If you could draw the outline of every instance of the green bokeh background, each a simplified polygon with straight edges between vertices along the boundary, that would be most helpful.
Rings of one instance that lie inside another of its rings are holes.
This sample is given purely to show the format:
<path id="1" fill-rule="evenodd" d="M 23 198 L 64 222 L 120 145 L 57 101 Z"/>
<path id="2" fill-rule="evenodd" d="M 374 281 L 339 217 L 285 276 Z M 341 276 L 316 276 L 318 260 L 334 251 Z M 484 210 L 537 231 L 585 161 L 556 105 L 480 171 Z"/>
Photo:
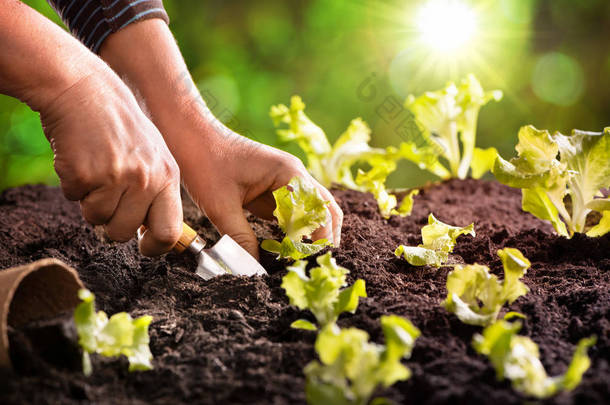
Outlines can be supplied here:
<path id="1" fill-rule="evenodd" d="M 396 129 L 401 118 L 391 118 L 387 107 L 403 101 L 408 94 L 436 89 L 449 80 L 457 80 L 470 72 L 474 73 L 486 89 L 502 89 L 505 94 L 503 101 L 483 107 L 479 120 L 478 143 L 480 147 L 495 146 L 506 156 L 512 156 L 518 128 L 526 123 L 553 130 L 568 131 L 573 128 L 600 130 L 610 124 L 610 3 L 606 0 L 525 0 L 465 1 L 477 10 L 479 26 L 477 40 L 472 52 L 448 61 L 432 59 L 429 50 L 418 44 L 414 18 L 424 1 L 307 0 L 293 1 L 276 0 L 227 2 L 216 0 L 165 0 L 165 5 L 171 19 L 171 26 L 194 78 L 214 112 L 236 130 L 263 142 L 280 147 L 298 155 L 300 151 L 293 145 L 279 145 L 268 112 L 271 104 L 288 103 L 291 94 L 300 94 L 307 105 L 307 113 L 334 141 L 353 118 L 361 116 L 373 129 L 373 146 L 385 146 L 401 142 Z M 52 154 L 40 127 L 38 116 L 19 101 L 0 95 L 0 189 L 28 183 L 58 184 L 52 166 Z M 390 179 L 390 185 L 396 187 L 414 186 L 432 178 L 405 161 Z M 44 0 L 24 1 L 58 23 L 58 18 Z"/>

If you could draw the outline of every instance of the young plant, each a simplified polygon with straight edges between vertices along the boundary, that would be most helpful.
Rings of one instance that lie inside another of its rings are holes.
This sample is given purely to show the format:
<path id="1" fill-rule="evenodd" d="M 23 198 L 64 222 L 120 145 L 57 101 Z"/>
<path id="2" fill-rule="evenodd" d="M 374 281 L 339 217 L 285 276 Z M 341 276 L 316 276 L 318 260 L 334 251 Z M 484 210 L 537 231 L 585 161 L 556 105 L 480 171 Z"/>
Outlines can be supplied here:
<path id="1" fill-rule="evenodd" d="M 433 173 L 442 178 L 466 178 L 471 166 L 473 170 L 472 175 L 476 179 L 492 168 L 497 152 L 492 148 L 484 150 L 475 147 L 477 119 L 480 108 L 492 100 L 499 101 L 502 97 L 502 92 L 498 90 L 488 92 L 484 92 L 478 80 L 471 73 L 458 86 L 451 82 L 443 89 L 433 92 L 427 92 L 417 98 L 410 94 L 404 105 L 412 111 L 423 133 L 424 137 L 430 140 L 440 152 L 440 156 L 448 163 L 448 167 L 438 168 L 443 165 L 438 161 L 437 153 L 437 164 L 431 166 L 429 154 L 420 154 L 429 160 L 425 162 L 416 154 L 405 157 L 417 164 L 425 163 L 425 166 L 434 168 Z M 412 143 L 411 148 L 417 149 Z"/>
<path id="2" fill-rule="evenodd" d="M 610 211 L 610 198 L 604 198 L 601 190 L 610 186 L 610 127 L 599 133 L 574 130 L 569 137 L 558 132 L 552 135 L 547 130 L 539 130 L 532 126 L 521 127 L 518 135 L 519 141 L 516 147 L 518 156 L 508 161 L 498 157 L 494 165 L 493 172 L 498 181 L 511 187 L 522 188 L 522 209 L 541 219 L 550 221 L 559 235 L 570 237 L 577 232 L 581 233 L 586 232 L 590 236 L 600 236 L 610 231 L 610 224 L 604 211 Z M 587 229 L 586 220 L 589 213 L 594 210 L 602 213 L 604 220 L 591 229 Z M 569 205 L 565 200 L 569 195 Z"/>
<path id="3" fill-rule="evenodd" d="M 388 175 L 396 169 L 396 161 L 393 159 L 388 159 L 380 158 L 371 160 L 372 166 L 370 170 L 366 172 L 359 169 L 356 179 L 357 184 L 372 193 L 378 204 L 381 215 L 386 219 L 393 215 L 398 215 L 402 217 L 410 215 L 414 202 L 413 197 L 419 193 L 418 189 L 412 190 L 404 196 L 399 206 L 395 195 L 388 193 L 385 184 Z"/>
<path id="4" fill-rule="evenodd" d="M 346 276 L 350 271 L 338 265 L 329 252 L 316 259 L 319 266 L 311 269 L 308 276 L 306 272 L 307 261 L 299 261 L 288 267 L 289 273 L 283 277 L 281 286 L 286 292 L 291 304 L 302 310 L 306 309 L 312 312 L 316 319 L 318 326 L 322 328 L 335 322 L 340 314 L 344 312 L 354 313 L 358 305 L 359 297 L 367 297 L 364 280 L 358 279 L 351 287 L 340 289 L 346 286 Z M 299 319 L 291 324 L 292 328 L 311 330 L 316 330 L 317 326 L 307 320 Z"/>
<path id="5" fill-rule="evenodd" d="M 470 325 L 487 326 L 495 322 L 501 309 L 505 304 L 514 302 L 517 298 L 526 294 L 529 290 L 527 286 L 520 281 L 530 266 L 530 262 L 519 250 L 512 248 L 506 248 L 497 251 L 501 259 L 504 270 L 504 279 L 501 284 L 497 276 L 490 274 L 487 266 L 479 265 L 455 266 L 454 270 L 450 272 L 447 278 L 447 298 L 442 304 L 446 310 L 454 314 L 463 322 Z"/>
<path id="6" fill-rule="evenodd" d="M 299 96 L 294 95 L 291 99 L 290 107 L 282 104 L 271 107 L 270 115 L 277 127 L 283 123 L 288 125 L 288 128 L 276 131 L 282 142 L 295 141 L 304 152 L 307 159 L 307 168 L 314 178 L 326 187 L 336 184 L 341 184 L 351 189 L 360 190 L 354 180 L 351 168 L 356 162 L 365 160 L 372 156 L 385 155 L 386 150 L 369 146 L 370 136 L 370 130 L 364 121 L 359 118 L 352 120 L 348 128 L 337 140 L 332 147 L 323 130 L 310 120 L 304 112 L 305 105 Z"/>
<path id="7" fill-rule="evenodd" d="M 149 347 L 148 327 L 152 320 L 152 316 L 144 316 L 134 319 L 127 313 L 123 312 L 115 314 L 109 318 L 104 311 L 95 312 L 95 296 L 88 290 L 82 289 L 77 293 L 82 302 L 75 308 L 74 320 L 79 338 L 79 343 L 83 350 L 83 371 L 85 375 L 90 375 L 92 371 L 90 353 L 96 353 L 108 357 L 124 355 L 129 359 L 129 371 L 149 370 L 153 368 L 151 363 L 152 357 Z"/>
<path id="8" fill-rule="evenodd" d="M 584 338 L 579 341 L 570 364 L 563 375 L 552 377 L 548 376 L 539 358 L 539 350 L 537 344 L 528 337 L 517 335 L 521 327 L 520 321 L 512 323 L 500 320 L 484 329 L 483 334 L 475 334 L 473 341 L 473 347 L 479 353 L 487 356 L 495 369 L 498 380 L 510 379 L 514 389 L 522 394 L 541 399 L 550 397 L 562 391 L 571 391 L 580 383 L 583 375 L 590 366 L 591 362 L 587 354 L 588 348 L 594 345 L 596 341 L 595 337 Z"/>
<path id="9" fill-rule="evenodd" d="M 320 361 L 313 361 L 305 367 L 306 383 L 306 397 L 308 404 L 359 405 L 366 405 L 378 386 L 388 387 L 396 382 L 408 379 L 411 374 L 410 370 L 401 363 L 402 358 L 409 358 L 416 339 L 421 333 L 408 319 L 396 316 L 381 316 L 381 324 L 385 339 L 385 346 L 369 342 L 369 336 L 365 331 L 354 328 L 340 329 L 334 324 L 326 326 L 318 335 L 315 346 Z"/>
<path id="10" fill-rule="evenodd" d="M 272 212 L 278 221 L 279 226 L 286 235 L 281 243 L 274 240 L 265 240 L 261 243 L 261 247 L 266 250 L 278 254 L 278 258 L 290 258 L 298 260 L 318 252 L 332 243 L 323 238 L 312 243 L 302 242 L 303 237 L 310 236 L 313 231 L 326 224 L 328 212 L 326 207 L 328 202 L 323 200 L 318 191 L 312 186 L 307 184 L 299 177 L 293 177 L 288 185 L 275 190 L 273 194 L 276 204 L 276 209 Z"/>
<path id="11" fill-rule="evenodd" d="M 466 227 L 459 227 L 446 224 L 436 219 L 432 213 L 428 216 L 428 224 L 421 229 L 422 243 L 416 247 L 411 246 L 399 245 L 394 254 L 398 257 L 403 256 L 412 266 L 422 266 L 429 265 L 439 267 L 447 261 L 456 243 L 457 238 L 461 235 L 466 234 L 475 237 L 474 224 L 471 224 Z"/>
<path id="12" fill-rule="evenodd" d="M 272 106 L 270 114 L 276 126 L 285 124 L 289 127 L 277 131 L 281 141 L 295 141 L 306 155 L 307 168 L 314 178 L 326 187 L 330 187 L 334 184 L 342 185 L 350 189 L 373 193 L 379 205 L 382 215 L 386 218 L 392 215 L 406 216 L 410 213 L 409 198 L 397 208 L 396 196 L 388 193 L 385 187 L 386 177 L 396 169 L 396 161 L 402 158 L 405 151 L 390 147 L 386 149 L 374 148 L 369 145 L 370 137 L 370 130 L 366 123 L 359 118 L 352 120 L 346 131 L 342 134 L 332 146 L 328 140 L 323 130 L 310 120 L 304 112 L 305 105 L 299 96 L 293 96 L 289 107 L 283 104 Z M 371 171 L 354 180 L 352 168 L 356 163 L 362 163 L 371 167 Z"/>

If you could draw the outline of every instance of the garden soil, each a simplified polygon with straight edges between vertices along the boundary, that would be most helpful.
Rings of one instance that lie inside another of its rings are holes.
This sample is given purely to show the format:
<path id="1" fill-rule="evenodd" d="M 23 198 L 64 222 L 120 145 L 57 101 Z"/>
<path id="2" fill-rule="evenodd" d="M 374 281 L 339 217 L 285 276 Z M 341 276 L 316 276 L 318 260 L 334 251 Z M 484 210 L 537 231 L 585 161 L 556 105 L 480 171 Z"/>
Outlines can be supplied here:
<path id="1" fill-rule="evenodd" d="M 261 259 L 270 276 L 251 278 L 221 277 L 205 282 L 193 273 L 197 264 L 191 256 L 169 254 L 159 260 L 139 256 L 135 241 L 118 245 L 107 240 L 102 231 L 83 222 L 78 204 L 66 201 L 56 187 L 28 186 L 5 191 L 0 197 L 0 269 L 48 257 L 58 258 L 77 269 L 84 284 L 96 294 L 98 308 L 110 314 L 127 310 L 132 316 L 153 315 L 150 333 L 154 371 L 127 373 L 127 360 L 93 357 L 93 375 L 85 378 L 75 365 L 69 350 L 53 362 L 38 358 L 28 346 L 23 331 L 12 331 L 13 359 L 35 365 L 0 373 L 0 404 L 88 403 L 109 404 L 304 404 L 303 367 L 314 358 L 314 332 L 290 329 L 289 324 L 300 317 L 311 319 L 311 315 L 290 306 L 280 283 L 286 265 L 265 252 Z M 539 343 L 542 362 L 551 376 L 564 372 L 579 339 L 596 334 L 598 343 L 589 351 L 593 363 L 579 387 L 542 403 L 565 404 L 610 404 L 610 236 L 594 239 L 579 235 L 570 240 L 554 235 L 549 225 L 520 210 L 520 191 L 490 181 L 456 181 L 427 185 L 416 198 L 412 216 L 385 220 L 378 214 L 375 200 L 369 194 L 340 190 L 333 191 L 345 214 L 341 247 L 332 251 L 338 263 L 350 270 L 349 282 L 364 278 L 368 294 L 354 314 L 343 315 L 338 323 L 343 327 L 354 326 L 366 330 L 374 342 L 383 342 L 379 321 L 383 314 L 396 314 L 409 318 L 422 332 L 409 359 L 404 362 L 413 372 L 412 378 L 377 393 L 401 404 L 519 404 L 531 401 L 512 390 L 509 381 L 497 381 L 490 363 L 471 348 L 472 336 L 482 328 L 463 324 L 439 305 L 446 295 L 445 282 L 449 268 L 414 268 L 392 253 L 399 244 L 420 244 L 420 231 L 431 211 L 442 221 L 463 226 L 475 222 L 476 237 L 460 236 L 451 263 L 478 263 L 488 265 L 496 275 L 503 275 L 497 250 L 508 246 L 520 249 L 533 263 L 524 280 L 531 290 L 506 309 L 526 314 L 521 333 Z M 185 200 L 185 219 L 211 244 L 219 238 L 211 223 Z M 280 238 L 280 232 L 275 223 L 249 218 L 259 238 Z"/>

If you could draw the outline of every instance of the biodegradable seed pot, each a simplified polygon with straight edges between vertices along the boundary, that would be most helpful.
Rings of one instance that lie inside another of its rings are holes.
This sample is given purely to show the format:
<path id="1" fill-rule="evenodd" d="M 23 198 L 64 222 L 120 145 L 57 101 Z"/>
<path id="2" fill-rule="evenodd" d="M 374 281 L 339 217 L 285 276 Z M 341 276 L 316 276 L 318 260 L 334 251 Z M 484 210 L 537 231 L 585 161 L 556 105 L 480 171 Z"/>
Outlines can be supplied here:
<path id="1" fill-rule="evenodd" d="M 73 311 L 79 301 L 77 295 L 78 290 L 83 287 L 76 271 L 59 260 L 52 258 L 38 260 L 25 265 L 15 267 L 0 271 L 0 367 L 11 368 L 10 349 L 8 331 L 9 327 L 18 328 L 33 322 L 52 318 L 69 311 Z"/>

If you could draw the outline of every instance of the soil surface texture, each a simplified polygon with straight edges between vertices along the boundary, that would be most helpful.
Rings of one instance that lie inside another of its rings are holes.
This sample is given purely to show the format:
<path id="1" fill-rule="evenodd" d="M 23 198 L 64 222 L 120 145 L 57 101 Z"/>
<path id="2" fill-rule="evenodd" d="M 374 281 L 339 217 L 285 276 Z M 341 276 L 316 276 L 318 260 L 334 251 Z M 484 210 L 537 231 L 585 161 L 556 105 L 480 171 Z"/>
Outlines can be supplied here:
<path id="1" fill-rule="evenodd" d="M 286 264 L 263 252 L 261 260 L 269 273 L 269 277 L 239 278 L 224 276 L 205 282 L 193 273 L 197 264 L 191 256 L 171 254 L 155 259 L 140 256 L 135 240 L 122 245 L 108 241 L 101 230 L 83 222 L 78 204 L 66 201 L 57 187 L 29 186 L 4 191 L 0 196 L 0 269 L 55 256 L 77 269 L 84 284 L 97 295 L 97 307 L 109 314 L 125 310 L 133 316 L 153 315 L 150 334 L 154 371 L 128 373 L 126 359 L 104 359 L 93 355 L 93 374 L 87 378 L 73 364 L 73 356 L 66 355 L 66 365 L 48 356 L 35 359 L 36 367 L 21 367 L 19 371 L 0 371 L 0 404 L 88 403 L 105 404 L 304 404 L 303 367 L 314 358 L 314 332 L 290 329 L 289 324 L 300 317 L 312 319 L 310 314 L 291 307 L 280 284 Z M 610 404 L 610 236 L 594 239 L 579 235 L 569 240 L 555 235 L 549 225 L 522 211 L 520 192 L 495 182 L 454 180 L 426 186 L 416 198 L 412 216 L 385 220 L 378 214 L 376 202 L 369 194 L 340 190 L 333 191 L 345 214 L 341 247 L 331 251 L 339 264 L 349 269 L 348 283 L 364 278 L 368 294 L 354 314 L 342 315 L 338 323 L 343 327 L 354 326 L 366 330 L 374 342 L 383 342 L 379 319 L 384 313 L 408 317 L 422 332 L 409 359 L 404 362 L 413 372 L 412 378 L 377 393 L 400 404 L 521 404 L 530 400 L 513 391 L 508 381 L 497 381 L 490 363 L 471 348 L 472 336 L 482 328 L 465 325 L 439 305 L 446 295 L 445 282 L 450 268 L 415 268 L 392 253 L 399 244 L 421 244 L 420 231 L 431 211 L 441 221 L 462 226 L 475 222 L 476 237 L 460 236 L 451 263 L 481 263 L 502 277 L 502 265 L 495 251 L 505 247 L 519 248 L 533 264 L 523 280 L 532 291 L 505 309 L 526 314 L 521 334 L 531 337 L 540 347 L 541 359 L 549 375 L 563 374 L 579 339 L 595 334 L 598 342 L 589 352 L 593 363 L 579 388 L 539 403 L 558 404 Z M 185 198 L 185 219 L 211 244 L 219 237 L 210 222 Z M 13 331 L 14 360 L 37 356 L 27 346 L 27 333 Z M 281 239 L 277 224 L 249 217 L 258 237 Z"/>

